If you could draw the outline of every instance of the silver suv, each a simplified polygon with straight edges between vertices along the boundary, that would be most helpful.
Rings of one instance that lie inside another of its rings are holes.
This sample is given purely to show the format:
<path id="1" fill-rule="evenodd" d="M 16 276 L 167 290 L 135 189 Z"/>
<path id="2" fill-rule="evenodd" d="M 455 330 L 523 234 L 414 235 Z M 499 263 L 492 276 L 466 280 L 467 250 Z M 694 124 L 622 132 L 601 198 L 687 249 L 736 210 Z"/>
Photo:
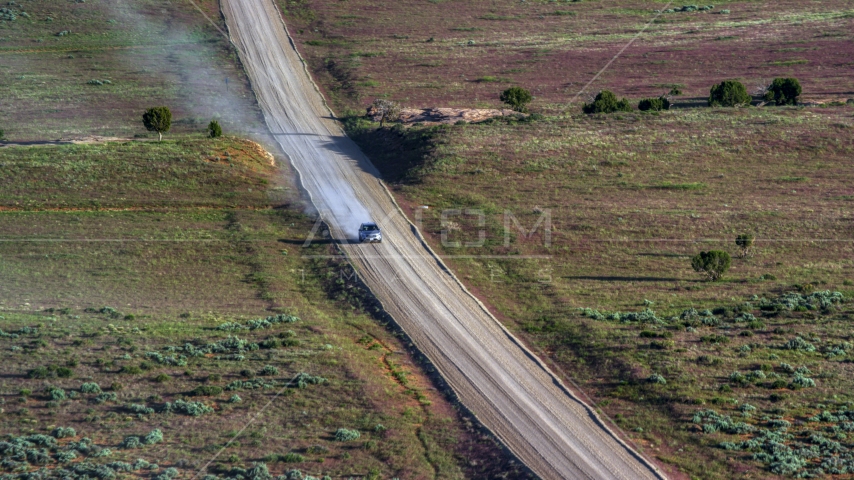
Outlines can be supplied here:
<path id="1" fill-rule="evenodd" d="M 378 226 L 374 223 L 362 223 L 359 228 L 359 241 L 363 243 L 367 242 L 372 243 L 378 243 L 382 242 L 382 234 Z"/>

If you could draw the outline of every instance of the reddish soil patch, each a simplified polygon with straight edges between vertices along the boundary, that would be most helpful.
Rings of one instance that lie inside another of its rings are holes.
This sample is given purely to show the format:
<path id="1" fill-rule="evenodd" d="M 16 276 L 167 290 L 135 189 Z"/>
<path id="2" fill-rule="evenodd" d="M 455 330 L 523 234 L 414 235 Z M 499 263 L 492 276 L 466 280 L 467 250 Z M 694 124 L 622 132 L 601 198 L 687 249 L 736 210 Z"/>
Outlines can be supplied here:
<path id="1" fill-rule="evenodd" d="M 498 107 L 498 93 L 512 84 L 530 88 L 535 96 L 534 107 L 561 110 L 644 26 L 664 4 L 635 1 L 618 6 L 600 1 L 566 3 L 499 1 L 485 3 L 468 0 L 426 2 L 407 0 L 379 5 L 366 0 L 301 2 L 279 1 L 297 44 L 326 93 L 340 110 L 368 104 L 374 97 L 387 96 L 410 106 Z M 606 88 L 634 99 L 661 94 L 677 83 L 688 97 L 706 97 L 712 84 L 728 78 L 741 78 L 750 88 L 777 76 L 794 76 L 801 79 L 806 97 L 814 98 L 854 96 L 852 69 L 854 18 L 847 3 L 837 1 L 808 4 L 792 1 L 774 2 L 726 2 L 708 13 L 663 13 L 577 100 Z"/>

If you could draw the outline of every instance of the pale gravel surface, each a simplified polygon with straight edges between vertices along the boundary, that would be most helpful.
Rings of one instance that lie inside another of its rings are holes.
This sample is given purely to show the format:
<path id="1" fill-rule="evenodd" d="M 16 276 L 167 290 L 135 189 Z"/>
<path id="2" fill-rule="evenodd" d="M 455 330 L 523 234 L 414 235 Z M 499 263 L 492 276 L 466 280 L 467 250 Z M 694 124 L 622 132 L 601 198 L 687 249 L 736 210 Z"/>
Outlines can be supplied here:
<path id="1" fill-rule="evenodd" d="M 271 0 L 222 0 L 222 8 L 231 34 L 250 79 L 270 130 L 300 174 L 301 183 L 337 239 L 352 240 L 361 221 L 376 220 L 385 231 L 383 244 L 361 245 L 344 241 L 342 247 L 367 285 L 421 351 L 432 361 L 462 403 L 533 471 L 544 479 L 627 479 L 664 478 L 662 474 L 613 434 L 591 409 L 564 387 L 560 380 L 488 313 L 431 251 L 412 224 L 403 215 L 379 179 L 377 171 L 333 119 L 289 39 L 278 11 Z"/>

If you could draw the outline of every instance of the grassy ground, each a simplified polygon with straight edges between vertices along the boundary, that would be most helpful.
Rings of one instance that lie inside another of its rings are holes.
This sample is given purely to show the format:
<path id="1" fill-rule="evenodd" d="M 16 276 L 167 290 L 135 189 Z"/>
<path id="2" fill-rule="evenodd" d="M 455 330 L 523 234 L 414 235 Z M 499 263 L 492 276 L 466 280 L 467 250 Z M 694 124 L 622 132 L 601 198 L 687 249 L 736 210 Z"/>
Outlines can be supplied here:
<path id="1" fill-rule="evenodd" d="M 849 74 L 854 14 L 846 1 L 811 3 L 795 1 L 727 1 L 718 3 L 708 12 L 663 13 L 586 91 L 571 107 L 566 104 L 655 16 L 654 10 L 666 8 L 667 2 L 628 1 L 617 4 L 596 0 L 473 1 L 463 0 L 400 1 L 380 5 L 366 0 L 279 0 L 282 10 L 300 49 L 337 109 L 361 108 L 377 97 L 388 97 L 409 106 L 497 107 L 499 91 L 516 84 L 532 90 L 536 111 L 576 110 L 582 100 L 604 88 L 635 99 L 664 94 L 677 85 L 687 97 L 707 96 L 711 86 L 724 79 L 739 78 L 751 88 L 776 76 L 794 75 L 803 82 L 805 94 L 812 98 L 852 97 L 854 88 Z"/>
<path id="2" fill-rule="evenodd" d="M 229 479 L 263 463 L 274 476 L 295 470 L 315 476 L 378 478 L 489 478 L 518 469 L 496 443 L 455 408 L 424 372 L 429 369 L 401 338 L 366 312 L 369 299 L 350 277 L 341 277 L 344 265 L 318 263 L 300 255 L 303 237 L 312 227 L 312 220 L 288 208 L 289 190 L 272 185 L 273 168 L 252 143 L 234 139 L 213 140 L 184 136 L 169 141 L 97 145 L 20 147 L 2 148 L 4 206 L 15 206 L 0 213 L 0 348 L 6 361 L 0 371 L 0 441 L 20 443 L 28 463 L 1 442 L 2 471 L 22 473 L 43 465 L 106 478 L 102 465 L 164 479 L 175 475 L 189 478 L 210 461 L 208 472 Z M 157 428 L 163 436 L 140 446 L 126 437 L 144 438 Z M 316 245 L 313 253 L 328 254 L 330 245 Z M 56 445 L 33 434 L 58 436 Z M 358 432 L 358 438 L 349 440 L 341 428 Z M 95 208 L 91 200 L 102 192 L 105 199 Z M 157 466 L 133 465 L 140 458 Z M 57 189 L 55 179 L 68 182 Z"/>
<path id="3" fill-rule="evenodd" d="M 431 242 L 468 286 L 507 324 L 566 375 L 576 380 L 643 448 L 678 474 L 699 478 L 749 478 L 771 475 L 779 459 L 751 460 L 767 443 L 735 451 L 718 448 L 719 442 L 738 442 L 761 434 L 778 417 L 792 423 L 790 439 L 780 440 L 796 450 L 821 443 L 815 432 L 851 447 L 841 427 L 808 419 L 823 410 L 838 412 L 851 402 L 848 347 L 851 307 L 843 302 L 822 310 L 818 305 L 773 303 L 786 292 L 841 291 L 845 299 L 854 295 L 854 268 L 851 235 L 852 107 L 804 109 L 679 110 L 655 115 L 552 117 L 532 122 L 494 121 L 476 125 L 376 129 L 376 125 L 352 118 L 349 130 L 390 182 L 402 206 L 422 227 Z M 704 434 L 692 421 L 696 411 L 710 408 L 741 420 L 743 404 L 758 408 L 744 417 L 757 431 L 736 437 L 723 433 Z M 731 252 L 734 263 L 722 282 L 708 282 L 691 268 L 690 256 L 711 248 Z M 782 363 L 808 367 L 817 387 L 798 389 Z M 800 451 L 808 471 L 815 473 L 836 454 L 822 446 L 816 458 Z M 753 233 L 758 239 L 751 256 L 741 259 L 734 239 L 739 233 Z M 783 346 L 798 336 L 811 341 L 816 351 L 790 350 Z M 666 385 L 650 384 L 652 374 L 661 375 Z M 447 209 L 472 210 L 442 218 Z M 739 378 L 758 369 L 765 377 Z M 550 239 L 545 236 L 546 217 L 551 224 Z M 715 312 L 714 318 L 698 315 L 706 309 Z M 534 234 L 529 234 L 539 219 L 544 221 Z M 655 316 L 641 314 L 649 307 Z M 525 229 L 520 233 L 512 217 Z"/>
<path id="4" fill-rule="evenodd" d="M 212 118 L 219 118 L 226 132 L 252 132 L 260 136 L 264 128 L 248 82 L 229 43 L 189 2 L 125 1 L 92 0 L 85 2 L 57 2 L 49 0 L 30 0 L 5 7 L 16 13 L 16 20 L 0 20 L 0 88 L 3 92 L 0 126 L 10 141 L 37 141 L 93 135 L 127 137 L 147 134 L 141 123 L 141 113 L 151 106 L 166 105 L 172 109 L 174 117 L 173 132 L 201 131 Z M 198 2 L 219 28 L 224 29 L 215 0 Z"/>

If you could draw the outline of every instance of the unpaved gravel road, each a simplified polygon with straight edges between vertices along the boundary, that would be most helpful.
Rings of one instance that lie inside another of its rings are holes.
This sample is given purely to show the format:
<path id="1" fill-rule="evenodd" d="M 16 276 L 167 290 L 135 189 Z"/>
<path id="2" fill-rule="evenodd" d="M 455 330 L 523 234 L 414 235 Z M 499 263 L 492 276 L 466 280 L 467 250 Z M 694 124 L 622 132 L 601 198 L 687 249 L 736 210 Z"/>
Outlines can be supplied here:
<path id="1" fill-rule="evenodd" d="M 292 45 L 278 11 L 271 0 L 222 0 L 222 8 L 231 36 L 251 80 L 269 128 L 298 171 L 303 186 L 361 276 L 396 321 L 437 368 L 462 402 L 534 472 L 544 479 L 625 479 L 664 478 L 658 471 L 614 435 L 600 419 L 492 317 L 432 253 L 412 224 L 403 216 L 380 181 L 378 172 L 332 118 Z M 347 242 L 355 237 L 359 223 L 372 219 L 380 223 L 386 237 L 382 244 L 363 245 Z"/>

